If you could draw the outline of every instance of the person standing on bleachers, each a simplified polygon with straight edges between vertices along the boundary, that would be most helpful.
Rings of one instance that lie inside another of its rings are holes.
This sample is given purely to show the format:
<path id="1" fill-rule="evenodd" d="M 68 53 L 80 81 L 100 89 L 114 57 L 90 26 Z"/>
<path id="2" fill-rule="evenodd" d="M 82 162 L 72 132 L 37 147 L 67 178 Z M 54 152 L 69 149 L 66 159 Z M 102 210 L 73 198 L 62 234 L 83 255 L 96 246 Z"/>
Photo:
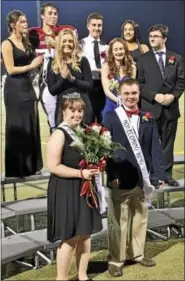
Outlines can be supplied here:
<path id="1" fill-rule="evenodd" d="M 43 166 L 41 148 L 40 132 L 38 106 L 36 95 L 30 80 L 30 71 L 40 66 L 43 62 L 43 56 L 35 57 L 30 44 L 27 39 L 28 25 L 26 15 L 22 12 L 18 10 L 13 10 L 7 15 L 8 30 L 10 35 L 2 44 L 2 49 L 3 61 L 7 72 L 7 76 L 4 87 L 4 98 L 6 113 L 5 144 L 5 177 L 24 177 L 32 175 L 41 170 Z"/>
<path id="2" fill-rule="evenodd" d="M 102 111 L 105 105 L 105 96 L 101 81 L 101 69 L 106 57 L 106 51 L 108 47 L 100 38 L 102 33 L 103 27 L 103 16 L 98 13 L 93 13 L 88 16 L 87 21 L 87 26 L 89 33 L 89 35 L 81 40 L 80 41 L 81 47 L 82 45 L 83 55 L 88 59 L 91 69 L 93 80 L 93 85 L 92 89 L 88 93 L 90 98 L 93 110 L 93 122 L 98 121 L 96 122 L 101 123 L 102 119 Z"/>
<path id="3" fill-rule="evenodd" d="M 54 57 L 55 53 L 55 45 L 57 36 L 60 31 L 66 28 L 73 30 L 75 35 L 78 36 L 77 29 L 70 25 L 57 25 L 58 20 L 58 16 L 59 10 L 57 6 L 52 3 L 44 3 L 41 8 L 40 15 L 41 15 L 42 27 L 33 27 L 29 29 L 29 37 L 36 52 L 39 55 L 44 54 L 44 59 L 43 68 L 40 79 L 40 99 L 45 113 L 46 113 L 50 130 L 50 134 L 56 125 L 55 121 L 56 101 L 56 96 L 51 95 L 48 89 L 47 80 L 47 66 L 49 61 Z"/>
<path id="4" fill-rule="evenodd" d="M 150 27 L 149 32 L 149 39 L 152 49 L 141 57 L 138 61 L 137 67 L 138 69 L 138 79 L 141 89 L 141 109 L 150 111 L 156 119 L 161 142 L 164 159 L 166 175 L 165 177 L 165 181 L 168 185 L 178 187 L 179 183 L 173 178 L 172 172 L 174 157 L 174 144 L 176 135 L 178 120 L 180 116 L 179 107 L 179 99 L 184 91 L 184 68 L 181 56 L 171 51 L 166 48 L 166 43 L 168 36 L 168 27 L 162 24 L 157 24 Z M 159 185 L 153 172 L 151 178 L 154 185 Z"/>

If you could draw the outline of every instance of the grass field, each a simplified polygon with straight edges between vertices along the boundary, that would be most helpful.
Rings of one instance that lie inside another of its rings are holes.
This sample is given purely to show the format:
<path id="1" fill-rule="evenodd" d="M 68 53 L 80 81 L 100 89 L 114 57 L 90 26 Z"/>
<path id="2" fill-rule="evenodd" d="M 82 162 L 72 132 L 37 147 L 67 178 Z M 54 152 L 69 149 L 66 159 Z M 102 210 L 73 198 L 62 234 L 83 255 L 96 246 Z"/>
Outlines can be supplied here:
<path id="1" fill-rule="evenodd" d="M 184 280 L 184 245 L 183 241 L 175 240 L 176 241 L 171 240 L 166 242 L 162 241 L 152 242 L 147 243 L 147 253 L 154 258 L 157 263 L 156 268 L 144 268 L 138 265 L 127 266 L 124 271 L 124 276 L 120 278 L 116 278 L 116 280 Z M 90 271 L 89 277 L 95 280 L 115 280 L 115 278 L 110 278 L 107 269 L 106 259 L 107 257 L 107 245 L 104 240 L 100 242 L 106 244 L 102 247 L 102 250 L 93 249 L 91 255 L 91 259 L 89 271 Z M 56 265 L 47 265 L 36 271 L 29 270 L 19 274 L 16 267 L 11 280 L 56 280 Z M 47 185 L 47 181 L 41 181 L 34 183 L 37 187 L 36 189 L 28 183 L 18 185 L 18 199 L 24 199 L 39 196 L 46 194 Z M 175 154 L 184 154 L 184 97 L 181 97 L 180 104 L 181 118 L 179 119 L 177 136 L 175 143 Z M 49 130 L 45 115 L 40 104 L 39 104 L 42 150 L 44 166 L 46 169 L 46 147 L 49 135 Z M 2 108 L 2 126 L 1 134 L 2 146 L 1 150 L 2 164 L 2 172 L 4 172 L 4 145 L 5 139 L 4 135 L 5 113 L 4 105 Z M 184 165 L 174 166 L 174 176 L 176 179 L 180 179 L 184 178 Z M 173 204 L 180 202 L 182 203 L 184 196 L 183 192 L 172 193 L 174 194 L 171 198 Z M 12 187 L 6 189 L 6 197 L 7 201 L 13 201 L 13 196 Z M 75 281 L 76 275 L 76 268 L 73 261 L 71 272 L 70 270 L 70 279 Z"/>

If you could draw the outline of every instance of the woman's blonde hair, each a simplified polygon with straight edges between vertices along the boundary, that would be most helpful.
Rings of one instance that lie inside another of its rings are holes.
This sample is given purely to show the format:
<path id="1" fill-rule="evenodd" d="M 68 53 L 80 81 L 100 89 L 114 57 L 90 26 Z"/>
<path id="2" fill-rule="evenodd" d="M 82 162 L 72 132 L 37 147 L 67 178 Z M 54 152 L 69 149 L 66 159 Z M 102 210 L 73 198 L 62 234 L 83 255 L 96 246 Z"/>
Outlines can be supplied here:
<path id="1" fill-rule="evenodd" d="M 69 29 L 65 29 L 60 32 L 59 33 L 56 40 L 55 51 L 55 56 L 52 64 L 52 68 L 53 72 L 57 73 L 61 72 L 60 71 L 63 67 L 65 63 L 64 58 L 63 49 L 61 43 L 63 40 L 63 36 L 67 34 L 71 35 L 73 39 L 74 45 L 74 46 L 71 57 L 72 59 L 72 68 L 79 65 L 82 55 L 82 51 L 80 47 L 76 36 L 73 30 Z"/>

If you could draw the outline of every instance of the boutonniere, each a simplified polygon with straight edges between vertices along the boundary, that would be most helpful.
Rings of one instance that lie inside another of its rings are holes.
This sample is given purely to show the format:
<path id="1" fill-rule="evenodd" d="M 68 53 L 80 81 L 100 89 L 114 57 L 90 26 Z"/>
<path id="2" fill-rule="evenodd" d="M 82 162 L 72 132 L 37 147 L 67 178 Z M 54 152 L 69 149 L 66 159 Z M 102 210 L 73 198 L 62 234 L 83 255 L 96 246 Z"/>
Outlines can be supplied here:
<path id="1" fill-rule="evenodd" d="M 100 53 L 100 57 L 103 59 L 107 58 L 106 57 L 106 53 L 107 52 L 103 51 Z"/>
<path id="2" fill-rule="evenodd" d="M 81 70 L 78 65 L 74 65 L 73 68 L 73 70 L 77 72 L 81 72 Z"/>
<path id="3" fill-rule="evenodd" d="M 175 56 L 170 56 L 168 60 L 168 63 L 172 65 L 174 64 L 176 59 Z"/>
<path id="4" fill-rule="evenodd" d="M 152 116 L 150 112 L 146 112 L 145 115 L 142 116 L 142 120 L 143 122 L 148 121 L 149 121 L 150 118 L 151 120 Z"/>

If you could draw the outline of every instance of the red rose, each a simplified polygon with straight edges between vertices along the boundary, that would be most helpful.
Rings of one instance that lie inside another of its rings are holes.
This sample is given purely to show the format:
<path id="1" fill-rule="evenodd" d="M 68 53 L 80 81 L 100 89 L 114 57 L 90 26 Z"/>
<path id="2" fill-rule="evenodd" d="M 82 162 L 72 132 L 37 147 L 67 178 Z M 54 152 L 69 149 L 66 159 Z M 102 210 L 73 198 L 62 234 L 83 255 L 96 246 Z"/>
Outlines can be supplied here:
<path id="1" fill-rule="evenodd" d="M 176 59 L 174 56 L 170 56 L 168 60 L 169 65 L 170 64 L 174 64 Z"/>
<path id="2" fill-rule="evenodd" d="M 87 126 L 84 130 L 84 132 L 88 134 L 89 133 L 91 132 L 91 129 L 88 127 Z"/>
<path id="3" fill-rule="evenodd" d="M 114 78 L 114 74 L 113 73 L 109 73 L 108 76 L 109 81 L 110 80 Z"/>
<path id="4" fill-rule="evenodd" d="M 100 53 L 101 58 L 103 58 L 103 60 L 106 56 L 106 52 L 104 51 Z"/>
<path id="5" fill-rule="evenodd" d="M 93 126 L 101 127 L 101 125 L 95 122 L 91 124 L 91 128 Z"/>
<path id="6" fill-rule="evenodd" d="M 86 167 L 87 163 L 84 159 L 80 161 L 79 166 L 83 169 Z"/>
<path id="7" fill-rule="evenodd" d="M 152 116 L 150 112 L 146 112 L 145 115 L 146 118 L 148 119 L 152 118 Z"/>
<path id="8" fill-rule="evenodd" d="M 106 131 L 108 131 L 108 129 L 104 127 L 102 127 L 100 133 L 101 134 L 102 134 Z"/>
<path id="9" fill-rule="evenodd" d="M 169 59 L 170 60 L 175 61 L 175 57 L 174 56 L 170 56 Z"/>

